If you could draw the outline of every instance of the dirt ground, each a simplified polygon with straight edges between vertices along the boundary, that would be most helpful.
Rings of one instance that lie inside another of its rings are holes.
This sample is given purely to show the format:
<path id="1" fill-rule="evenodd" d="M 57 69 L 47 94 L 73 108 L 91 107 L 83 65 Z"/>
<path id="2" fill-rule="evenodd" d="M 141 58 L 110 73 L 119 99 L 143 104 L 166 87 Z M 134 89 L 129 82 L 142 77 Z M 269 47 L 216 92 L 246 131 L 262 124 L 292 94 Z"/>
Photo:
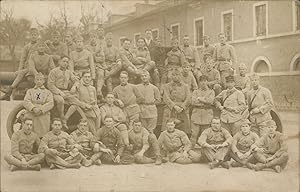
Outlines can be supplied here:
<path id="1" fill-rule="evenodd" d="M 276 192 L 299 192 L 299 137 L 291 137 L 288 141 L 290 160 L 285 170 L 279 174 L 272 171 L 267 171 L 257 172 L 243 168 L 232 168 L 228 170 L 221 168 L 210 170 L 206 164 L 179 165 L 167 163 L 160 166 L 150 165 L 124 165 L 114 166 L 110 165 L 94 166 L 87 168 L 83 167 L 78 170 L 50 170 L 44 167 L 40 172 L 26 171 L 10 172 L 6 163 L 3 159 L 3 156 L 9 153 L 10 149 L 9 139 L 6 132 L 6 120 L 9 112 L 17 102 L 0 102 L 1 118 L 1 191 L 4 192 L 52 192 L 65 191 L 69 192 L 108 191 L 112 192 L 119 191 L 137 192 L 146 191 L 176 191 L 180 192 L 191 191 L 226 191 L 230 192 L 237 191 L 253 191 Z M 284 131 L 289 137 L 299 133 L 299 121 L 298 116 L 292 113 L 282 113 L 281 118 L 283 119 Z"/>

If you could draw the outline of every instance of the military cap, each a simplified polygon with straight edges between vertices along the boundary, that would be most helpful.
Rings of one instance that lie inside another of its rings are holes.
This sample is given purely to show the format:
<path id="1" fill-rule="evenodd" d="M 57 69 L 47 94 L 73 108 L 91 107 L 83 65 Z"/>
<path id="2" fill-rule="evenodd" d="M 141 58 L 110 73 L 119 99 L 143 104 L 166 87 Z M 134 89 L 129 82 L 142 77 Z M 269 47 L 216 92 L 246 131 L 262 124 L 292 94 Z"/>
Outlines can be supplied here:
<path id="1" fill-rule="evenodd" d="M 182 72 L 178 69 L 173 69 L 172 71 L 172 75 L 182 74 L 180 73 Z"/>
<path id="2" fill-rule="evenodd" d="M 252 123 L 247 119 L 242 119 L 240 122 L 241 125 L 247 124 L 250 125 Z"/>
<path id="3" fill-rule="evenodd" d="M 246 67 L 245 63 L 240 63 L 239 68 L 242 69 L 247 69 L 247 65 Z"/>
<path id="4" fill-rule="evenodd" d="M 40 78 L 45 78 L 45 76 L 40 72 L 35 75 L 35 79 Z"/>
<path id="5" fill-rule="evenodd" d="M 226 75 L 225 79 L 227 83 L 230 82 L 234 82 L 234 77 L 231 75 L 227 76 Z"/>
<path id="6" fill-rule="evenodd" d="M 206 81 L 207 81 L 207 76 L 206 75 L 203 75 L 199 76 L 198 80 L 199 82 Z"/>
<path id="7" fill-rule="evenodd" d="M 206 35 L 205 36 L 204 34 L 203 39 L 210 39 L 210 36 Z"/>
<path id="8" fill-rule="evenodd" d="M 60 32 L 58 31 L 54 31 L 52 34 L 52 36 L 60 36 Z"/>
<path id="9" fill-rule="evenodd" d="M 78 35 L 75 37 L 75 41 L 83 41 L 84 40 L 82 36 L 80 35 Z"/>
<path id="10" fill-rule="evenodd" d="M 112 32 L 108 32 L 108 34 L 107 32 L 105 36 L 108 37 L 113 37 L 113 33 Z"/>
<path id="11" fill-rule="evenodd" d="M 71 31 L 67 31 L 65 34 L 65 36 L 71 36 L 72 38 L 73 34 Z"/>
<path id="12" fill-rule="evenodd" d="M 42 46 L 43 47 L 47 47 L 47 44 L 45 42 L 41 41 L 40 40 L 37 44 L 38 47 Z"/>
<path id="13" fill-rule="evenodd" d="M 90 37 L 92 37 L 96 36 L 97 38 L 97 32 L 95 31 L 91 31 L 89 34 Z"/>
<path id="14" fill-rule="evenodd" d="M 36 32 L 38 32 L 38 29 L 34 27 L 31 27 L 30 30 L 31 33 Z"/>
<path id="15" fill-rule="evenodd" d="M 251 80 L 258 79 L 261 77 L 256 73 L 253 73 L 250 77 Z"/>
<path id="16" fill-rule="evenodd" d="M 276 124 L 274 120 L 270 120 L 264 123 L 266 124 L 264 125 L 269 126 L 276 126 Z"/>

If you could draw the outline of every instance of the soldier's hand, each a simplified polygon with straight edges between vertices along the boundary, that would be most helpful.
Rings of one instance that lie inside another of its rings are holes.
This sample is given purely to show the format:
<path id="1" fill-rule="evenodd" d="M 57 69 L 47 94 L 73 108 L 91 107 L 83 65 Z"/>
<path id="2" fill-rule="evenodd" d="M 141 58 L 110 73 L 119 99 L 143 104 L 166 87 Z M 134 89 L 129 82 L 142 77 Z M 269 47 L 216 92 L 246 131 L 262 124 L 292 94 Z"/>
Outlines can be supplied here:
<path id="1" fill-rule="evenodd" d="M 251 114 L 256 114 L 260 112 L 261 111 L 257 108 L 255 108 L 251 110 L 250 113 Z"/>
<path id="2" fill-rule="evenodd" d="M 117 163 L 120 163 L 120 155 L 118 155 L 116 156 L 114 161 Z"/>
<path id="3" fill-rule="evenodd" d="M 29 165 L 25 158 L 24 157 L 21 161 L 21 165 L 24 169 L 25 168 Z"/>
<path id="4" fill-rule="evenodd" d="M 188 158 L 189 156 L 188 152 L 186 151 L 184 151 L 183 154 L 184 157 Z"/>
<path id="5" fill-rule="evenodd" d="M 144 155 L 142 151 L 141 151 L 136 154 L 136 155 L 140 157 L 142 157 Z"/>
<path id="6" fill-rule="evenodd" d="M 97 143 L 94 145 L 93 152 L 99 152 L 100 151 L 100 147 L 98 143 Z"/>
<path id="7" fill-rule="evenodd" d="M 266 161 L 269 162 L 273 160 L 274 158 L 274 156 L 272 156 L 268 158 L 267 157 Z"/>
<path id="8" fill-rule="evenodd" d="M 36 107 L 33 108 L 33 113 L 37 115 L 39 114 L 40 110 Z"/>
<path id="9" fill-rule="evenodd" d="M 83 147 L 81 145 L 77 144 L 76 144 L 73 146 L 79 150 L 83 150 Z"/>
<path id="10" fill-rule="evenodd" d="M 257 148 L 256 151 L 262 153 L 264 153 L 264 149 L 262 148 Z"/>
<path id="11" fill-rule="evenodd" d="M 176 112 L 180 113 L 182 110 L 182 108 L 176 105 L 175 104 L 174 108 L 176 111 Z"/>
<path id="12" fill-rule="evenodd" d="M 237 158 L 244 159 L 243 157 L 244 155 L 240 152 L 239 151 L 235 154 L 239 157 Z"/>
<path id="13" fill-rule="evenodd" d="M 66 94 L 65 93 L 61 91 L 60 93 L 60 97 L 61 95 L 64 99 L 66 96 Z"/>

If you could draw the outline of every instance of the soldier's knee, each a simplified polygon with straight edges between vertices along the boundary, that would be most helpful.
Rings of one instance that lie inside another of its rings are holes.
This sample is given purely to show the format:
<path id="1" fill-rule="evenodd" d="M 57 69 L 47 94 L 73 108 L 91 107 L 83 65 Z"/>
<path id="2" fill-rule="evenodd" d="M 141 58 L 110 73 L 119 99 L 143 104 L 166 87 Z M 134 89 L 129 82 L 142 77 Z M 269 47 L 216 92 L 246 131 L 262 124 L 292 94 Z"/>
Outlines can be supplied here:
<path id="1" fill-rule="evenodd" d="M 64 98 L 63 97 L 59 95 L 55 95 L 54 98 L 55 102 L 58 104 L 64 104 Z"/>
<path id="2" fill-rule="evenodd" d="M 13 157 L 10 155 L 6 155 L 5 154 L 4 159 L 8 164 L 10 162 Z"/>
<path id="3" fill-rule="evenodd" d="M 38 159 L 43 160 L 45 158 L 45 154 L 44 153 L 40 153 L 37 155 Z"/>
<path id="4" fill-rule="evenodd" d="M 125 124 L 121 124 L 117 126 L 118 130 L 121 131 L 126 131 L 127 130 L 127 126 Z"/>
<path id="5" fill-rule="evenodd" d="M 180 158 L 175 161 L 175 162 L 179 164 L 190 164 L 194 162 L 189 158 Z"/>

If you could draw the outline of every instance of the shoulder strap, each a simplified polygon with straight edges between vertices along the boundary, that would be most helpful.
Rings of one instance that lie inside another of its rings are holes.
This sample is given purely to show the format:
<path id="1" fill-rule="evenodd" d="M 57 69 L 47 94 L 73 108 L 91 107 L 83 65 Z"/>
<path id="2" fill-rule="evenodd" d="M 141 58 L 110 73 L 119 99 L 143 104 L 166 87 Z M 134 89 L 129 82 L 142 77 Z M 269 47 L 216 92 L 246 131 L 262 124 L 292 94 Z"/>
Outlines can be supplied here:
<path id="1" fill-rule="evenodd" d="M 222 107 L 225 102 L 229 97 L 230 96 L 237 91 L 235 89 L 231 94 L 227 95 L 222 101 Z"/>
<path id="2" fill-rule="evenodd" d="M 261 88 L 259 88 L 255 93 L 253 97 L 249 103 L 249 108 L 251 111 L 252 107 L 252 104 L 257 95 Z"/>

